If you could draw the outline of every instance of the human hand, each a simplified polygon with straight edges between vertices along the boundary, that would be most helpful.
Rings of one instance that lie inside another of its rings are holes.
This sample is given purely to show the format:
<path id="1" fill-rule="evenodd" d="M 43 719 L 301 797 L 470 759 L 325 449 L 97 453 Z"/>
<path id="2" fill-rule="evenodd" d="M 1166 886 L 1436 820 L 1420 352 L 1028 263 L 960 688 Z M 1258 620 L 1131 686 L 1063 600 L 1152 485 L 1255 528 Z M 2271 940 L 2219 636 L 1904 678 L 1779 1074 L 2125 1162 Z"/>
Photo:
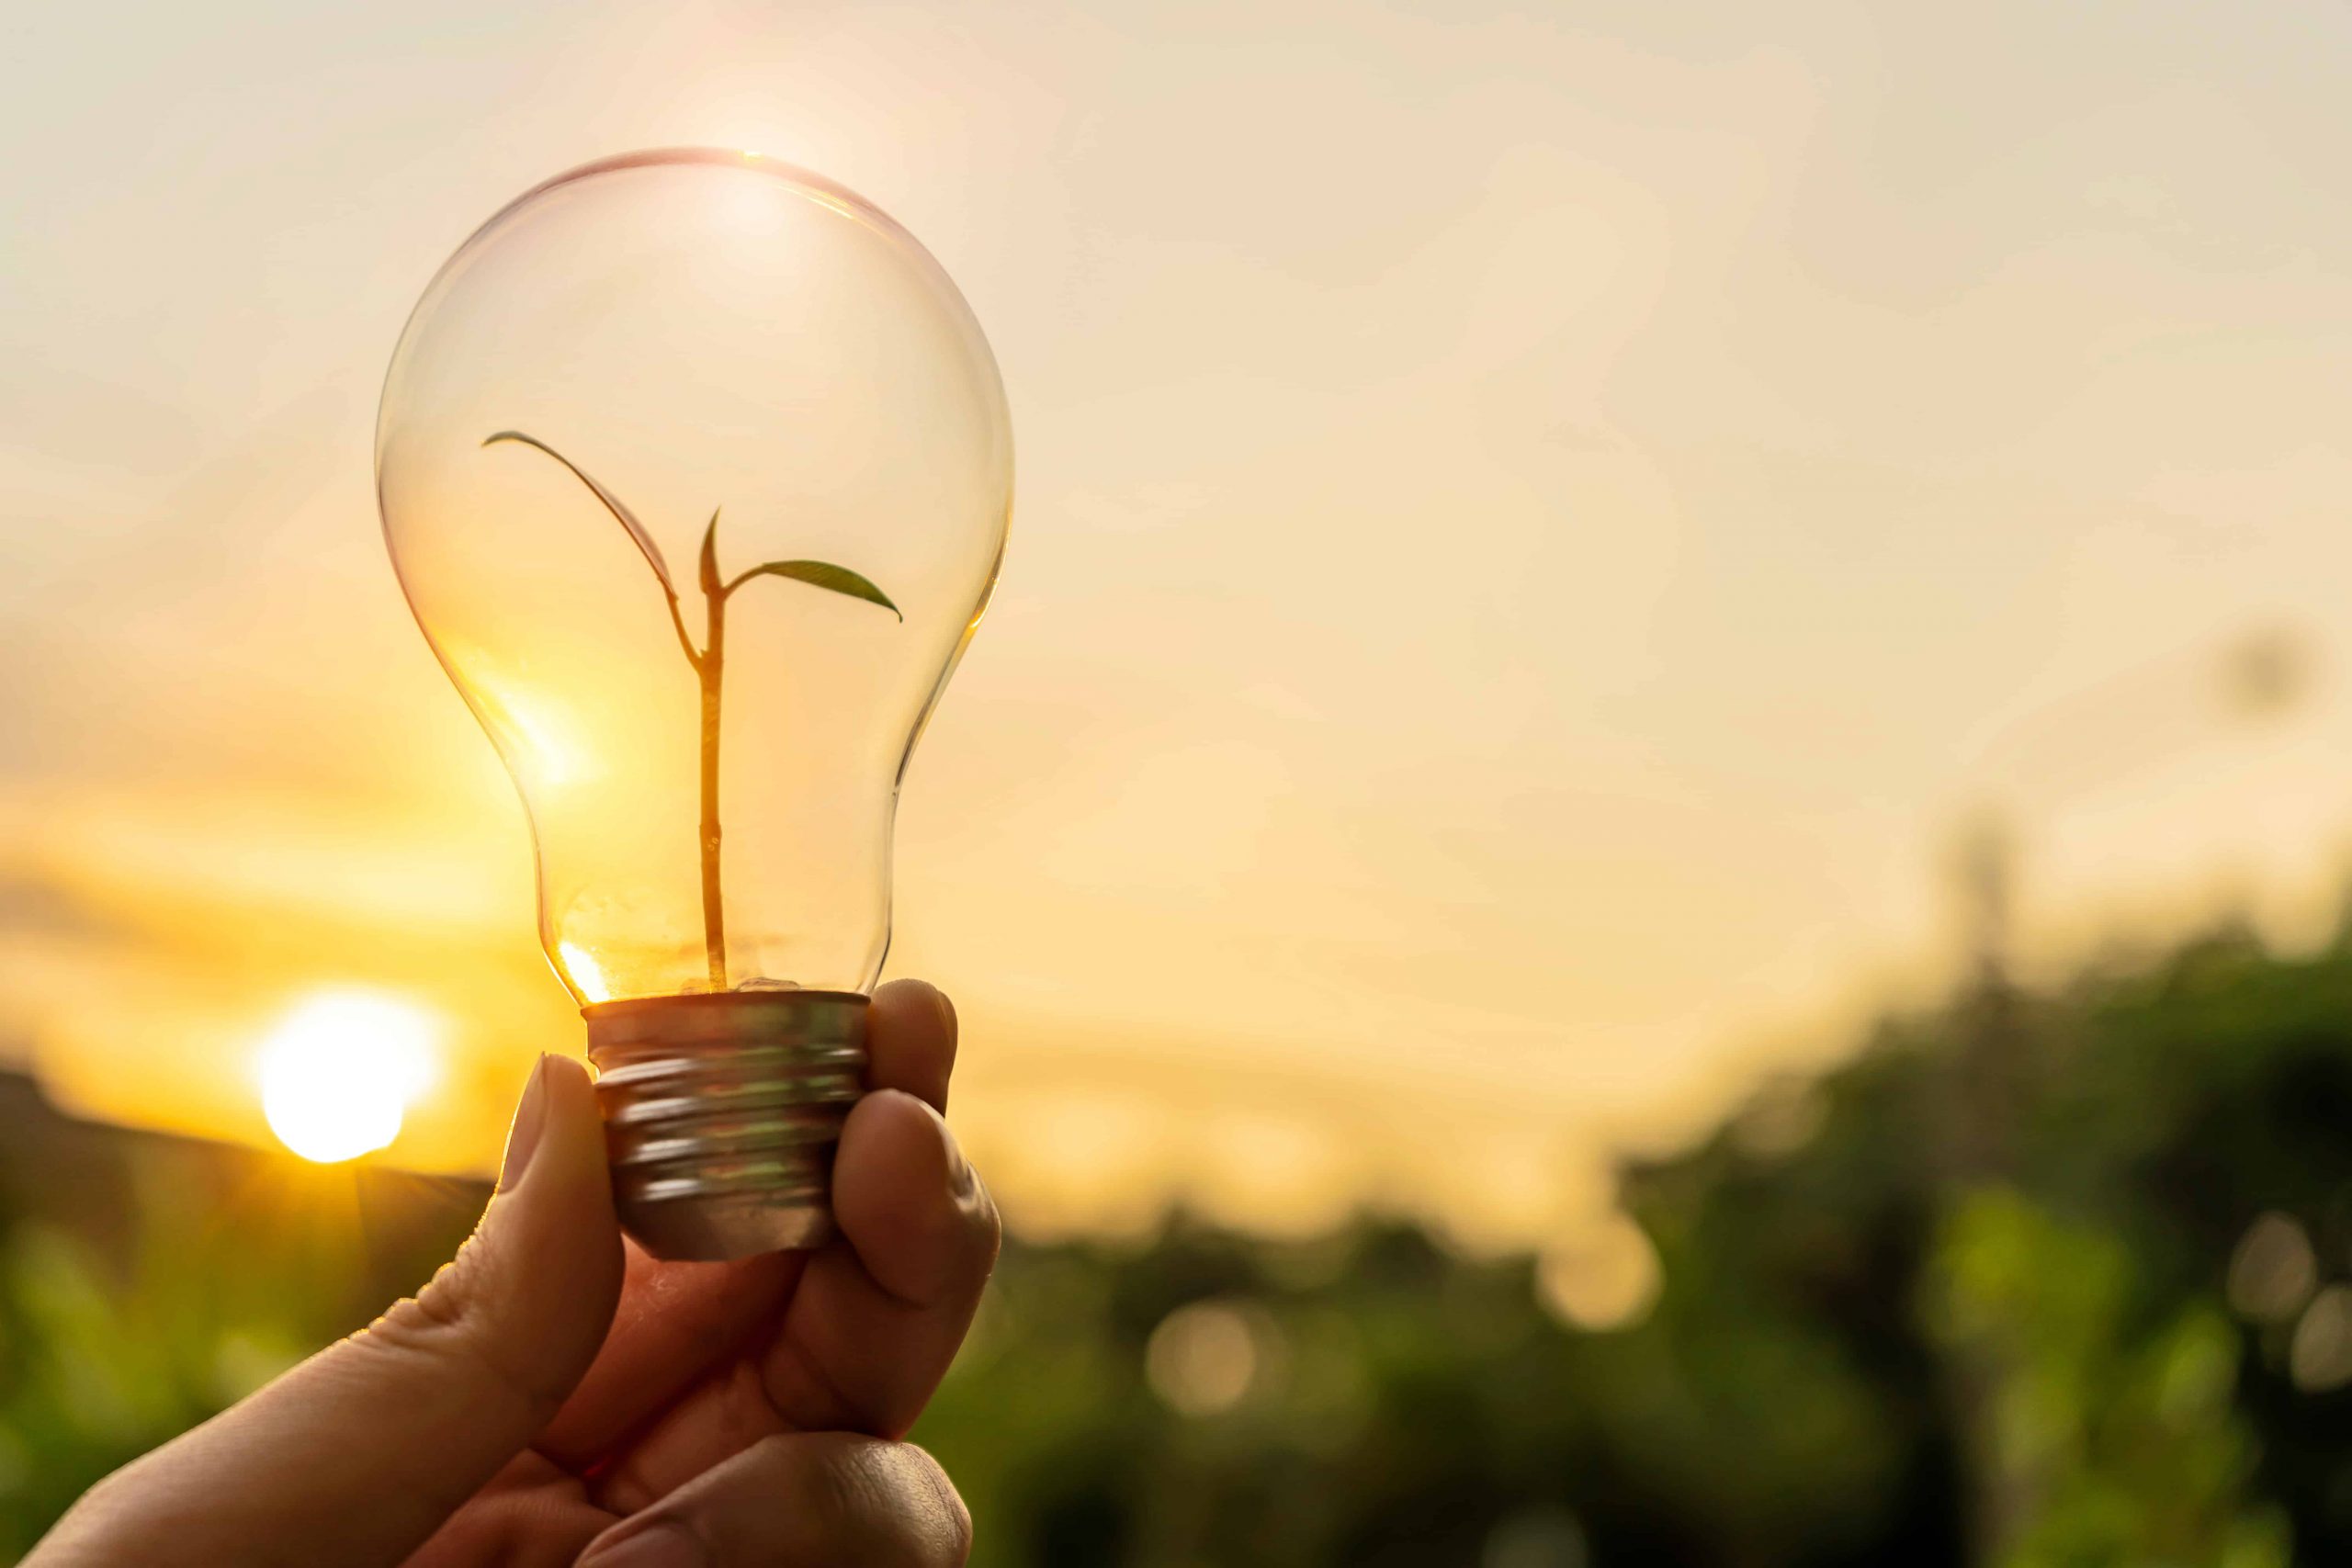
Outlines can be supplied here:
<path id="1" fill-rule="evenodd" d="M 220 1416 L 99 1483 L 36 1549 L 25 1568 L 166 1564 L 442 1568 L 581 1563 L 592 1568 L 734 1568 L 734 1564 L 961 1564 L 970 1525 L 951 1483 L 926 1453 L 901 1441 L 959 1348 L 998 1249 L 997 1213 L 942 1120 L 957 1039 L 954 1009 L 928 984 L 897 981 L 876 993 L 870 1014 L 868 1092 L 848 1117 L 836 1156 L 833 1203 L 842 1235 L 822 1249 L 718 1264 L 662 1264 L 621 1238 L 614 1214 L 600 1120 L 588 1074 L 570 1058 L 544 1057 L 519 1106 L 496 1192 L 472 1238 L 422 1292 Z"/>

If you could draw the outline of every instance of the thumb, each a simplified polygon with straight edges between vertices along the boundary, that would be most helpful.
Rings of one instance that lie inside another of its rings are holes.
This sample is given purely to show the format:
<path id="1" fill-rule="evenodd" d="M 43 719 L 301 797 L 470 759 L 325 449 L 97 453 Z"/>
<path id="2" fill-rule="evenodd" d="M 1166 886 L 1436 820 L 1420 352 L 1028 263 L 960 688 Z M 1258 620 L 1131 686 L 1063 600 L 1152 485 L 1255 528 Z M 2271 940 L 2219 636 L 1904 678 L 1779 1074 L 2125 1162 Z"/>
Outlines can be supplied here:
<path id="1" fill-rule="evenodd" d="M 543 1055 L 518 1109 L 497 1191 L 474 1235 L 416 1298 L 400 1303 L 367 1329 L 322 1351 L 237 1406 L 109 1479 L 81 1503 L 32 1561 L 40 1568 L 83 1562 L 396 1564 L 535 1437 L 584 1373 L 610 1325 L 624 1269 L 594 1089 L 583 1067 L 568 1058 Z"/>

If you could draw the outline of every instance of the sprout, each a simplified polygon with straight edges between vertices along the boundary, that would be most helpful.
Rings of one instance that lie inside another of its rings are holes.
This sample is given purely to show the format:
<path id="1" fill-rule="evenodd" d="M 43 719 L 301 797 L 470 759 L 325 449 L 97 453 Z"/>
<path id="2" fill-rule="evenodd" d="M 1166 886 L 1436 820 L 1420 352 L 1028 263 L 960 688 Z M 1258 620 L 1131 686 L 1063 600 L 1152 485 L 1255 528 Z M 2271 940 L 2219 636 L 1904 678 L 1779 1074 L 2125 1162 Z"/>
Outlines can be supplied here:
<path id="1" fill-rule="evenodd" d="M 550 446 L 523 432 L 509 430 L 492 434 L 481 445 L 513 442 L 533 447 L 562 466 L 594 496 L 629 536 L 660 584 L 681 650 L 696 676 L 701 693 L 700 763 L 700 857 L 705 938 L 711 987 L 721 992 L 729 988 L 721 873 L 721 831 L 718 799 L 726 606 L 732 594 L 762 576 L 785 579 L 887 608 L 903 623 L 903 615 L 877 585 L 857 572 L 832 563 L 802 559 L 764 562 L 723 581 L 716 556 L 719 513 L 715 510 L 702 537 L 695 582 L 706 603 L 706 634 L 698 649 L 688 631 L 679 596 L 665 560 L 650 532 L 617 497 Z"/>

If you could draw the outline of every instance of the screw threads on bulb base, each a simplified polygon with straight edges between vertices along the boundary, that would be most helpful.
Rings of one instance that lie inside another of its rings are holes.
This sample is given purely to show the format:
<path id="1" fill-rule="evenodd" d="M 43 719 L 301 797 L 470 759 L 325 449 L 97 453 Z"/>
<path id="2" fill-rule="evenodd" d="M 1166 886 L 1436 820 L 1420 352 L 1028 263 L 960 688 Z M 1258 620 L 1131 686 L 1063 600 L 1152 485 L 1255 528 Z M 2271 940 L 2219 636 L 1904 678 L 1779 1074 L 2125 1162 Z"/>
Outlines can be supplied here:
<path id="1" fill-rule="evenodd" d="M 746 991 L 647 998 L 592 1005 L 582 1010 L 604 1115 L 617 1211 L 624 1227 L 658 1258 L 717 1261 L 820 1245 L 835 1233 L 829 1197 L 835 1145 L 850 1107 L 862 1092 L 867 998 L 852 992 Z"/>

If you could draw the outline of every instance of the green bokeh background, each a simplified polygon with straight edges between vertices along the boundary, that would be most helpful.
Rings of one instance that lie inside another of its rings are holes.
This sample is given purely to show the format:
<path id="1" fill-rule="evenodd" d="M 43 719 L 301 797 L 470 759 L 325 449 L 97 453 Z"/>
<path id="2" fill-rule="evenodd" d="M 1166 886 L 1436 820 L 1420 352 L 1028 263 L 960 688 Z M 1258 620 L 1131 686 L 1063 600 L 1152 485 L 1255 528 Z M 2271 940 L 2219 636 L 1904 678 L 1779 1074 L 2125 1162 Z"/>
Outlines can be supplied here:
<path id="1" fill-rule="evenodd" d="M 2036 992 L 1989 968 L 1937 1010 L 1886 1020 L 1839 1068 L 1770 1090 L 1698 1146 L 1623 1172 L 1624 1201 L 1662 1261 L 1663 1290 L 1633 1325 L 1604 1333 L 1573 1330 L 1544 1307 L 1534 1259 L 1461 1258 L 1413 1225 L 1368 1215 L 1312 1241 L 1252 1240 L 1173 1216 L 1148 1241 L 1009 1247 L 968 1348 L 916 1434 L 954 1473 L 978 1521 L 978 1564 L 1250 1568 L 1317 1564 L 1580 1568 L 1585 1565 L 2168 1564 L 2257 1568 L 2352 1561 L 2352 1297 L 2329 1287 L 2352 1274 L 2352 944 L 2286 958 L 2234 929 Z M 271 1156 L 63 1122 L 17 1082 L 6 1096 L 6 1240 L 0 1240 L 0 1560 L 21 1552 L 83 1486 L 248 1389 L 423 1280 L 469 1224 L 479 1189 L 392 1174 L 305 1168 Z M 1150 1372 L 1152 1337 L 1180 1310 L 1203 1308 L 1248 1346 L 1245 1386 L 1183 1411 Z"/>

